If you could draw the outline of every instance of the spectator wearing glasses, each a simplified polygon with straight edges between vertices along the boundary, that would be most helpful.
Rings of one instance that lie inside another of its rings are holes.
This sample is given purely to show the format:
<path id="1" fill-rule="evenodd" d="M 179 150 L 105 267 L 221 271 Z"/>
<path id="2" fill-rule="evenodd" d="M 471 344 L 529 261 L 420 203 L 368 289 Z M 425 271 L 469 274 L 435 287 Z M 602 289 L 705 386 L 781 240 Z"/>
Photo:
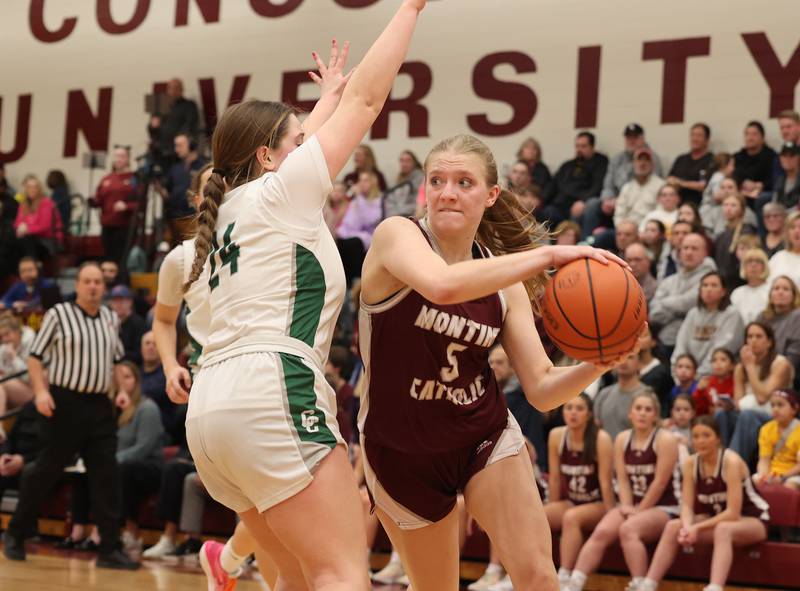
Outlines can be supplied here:
<path id="1" fill-rule="evenodd" d="M 651 273 L 652 260 L 652 256 L 647 249 L 642 243 L 636 242 L 626 246 L 624 253 L 624 258 L 631 268 L 645 295 L 648 304 L 655 294 L 657 287 L 657 282 L 655 278 Z"/>

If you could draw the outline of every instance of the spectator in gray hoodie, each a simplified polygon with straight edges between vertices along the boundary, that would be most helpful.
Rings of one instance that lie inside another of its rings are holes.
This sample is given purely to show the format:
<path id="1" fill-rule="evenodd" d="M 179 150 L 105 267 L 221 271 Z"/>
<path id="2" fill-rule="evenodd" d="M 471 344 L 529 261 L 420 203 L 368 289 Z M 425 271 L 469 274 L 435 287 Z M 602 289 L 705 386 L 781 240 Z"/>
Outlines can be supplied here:
<path id="1" fill-rule="evenodd" d="M 697 375 L 702 377 L 711 375 L 711 360 L 713 351 L 719 348 L 724 348 L 730 351 L 736 351 L 742 346 L 744 330 L 741 316 L 736 308 L 730 305 L 730 298 L 725 284 L 720 274 L 714 270 L 703 275 L 698 292 L 697 303 L 689 312 L 680 327 L 675 348 L 671 360 L 674 365 L 678 358 L 687 353 L 693 356 L 698 365 Z"/>
<path id="2" fill-rule="evenodd" d="M 649 321 L 660 342 L 668 351 L 670 356 L 676 342 L 679 329 L 686 315 L 695 305 L 701 279 L 707 272 L 716 270 L 716 265 L 713 260 L 707 257 L 707 241 L 701 234 L 691 233 L 682 239 L 679 255 L 680 268 L 678 272 L 665 278 L 658 287 L 650 305 Z"/>

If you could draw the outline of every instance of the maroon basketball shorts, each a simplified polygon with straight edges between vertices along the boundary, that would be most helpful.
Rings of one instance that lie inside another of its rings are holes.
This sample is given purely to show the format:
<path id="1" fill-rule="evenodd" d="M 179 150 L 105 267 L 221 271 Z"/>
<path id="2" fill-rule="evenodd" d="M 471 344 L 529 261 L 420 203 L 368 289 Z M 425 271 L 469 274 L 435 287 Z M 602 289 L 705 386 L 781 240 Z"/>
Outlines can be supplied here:
<path id="1" fill-rule="evenodd" d="M 427 526 L 444 518 L 454 509 L 458 493 L 463 491 L 472 477 L 485 467 L 507 457 L 518 454 L 525 444 L 520 428 L 509 412 L 507 426 L 464 448 L 446 452 L 426 454 L 409 454 L 375 444 L 362 436 L 365 479 L 373 504 L 381 509 L 402 529 L 415 529 Z"/>

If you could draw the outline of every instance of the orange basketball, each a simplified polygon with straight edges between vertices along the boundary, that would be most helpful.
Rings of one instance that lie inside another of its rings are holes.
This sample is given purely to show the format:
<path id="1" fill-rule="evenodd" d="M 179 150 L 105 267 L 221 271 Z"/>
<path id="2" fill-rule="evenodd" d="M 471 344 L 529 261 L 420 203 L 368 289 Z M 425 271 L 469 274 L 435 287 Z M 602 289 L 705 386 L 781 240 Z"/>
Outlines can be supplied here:
<path id="1" fill-rule="evenodd" d="M 605 363 L 613 360 L 620 354 L 632 349 L 640 329 L 647 318 L 647 306 L 644 294 L 639 283 L 630 271 L 615 263 L 605 264 L 587 258 L 574 261 L 559 269 L 548 284 L 545 292 L 542 311 L 545 330 L 553 342 L 566 354 L 575 359 L 596 363 Z"/>

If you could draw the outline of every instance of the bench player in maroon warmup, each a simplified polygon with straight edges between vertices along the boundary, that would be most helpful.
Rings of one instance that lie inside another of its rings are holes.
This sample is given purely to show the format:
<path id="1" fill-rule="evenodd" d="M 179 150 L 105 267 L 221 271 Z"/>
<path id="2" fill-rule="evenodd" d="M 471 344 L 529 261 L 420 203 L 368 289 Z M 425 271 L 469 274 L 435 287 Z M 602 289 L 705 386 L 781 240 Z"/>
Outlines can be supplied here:
<path id="1" fill-rule="evenodd" d="M 519 205 L 516 196 L 497 186 L 497 167 L 489 148 L 472 136 L 457 136 L 438 143 L 425 162 L 428 216 L 417 224 L 401 217 L 389 218 L 378 227 L 363 267 L 360 318 L 360 343 L 368 384 L 360 415 L 366 479 L 380 519 L 400 555 L 415 591 L 455 591 L 458 587 L 458 534 L 456 494 L 463 490 L 468 510 L 490 537 L 517 591 L 558 589 L 551 554 L 551 538 L 533 474 L 520 429 L 508 411 L 488 363 L 488 351 L 495 342 L 502 342 L 530 402 L 543 411 L 566 403 L 610 368 L 588 364 L 556 369 L 544 351 L 535 328 L 532 305 L 544 283 L 546 270 L 585 256 L 610 264 L 625 264 L 609 253 L 587 247 L 539 245 L 546 233 Z"/>

